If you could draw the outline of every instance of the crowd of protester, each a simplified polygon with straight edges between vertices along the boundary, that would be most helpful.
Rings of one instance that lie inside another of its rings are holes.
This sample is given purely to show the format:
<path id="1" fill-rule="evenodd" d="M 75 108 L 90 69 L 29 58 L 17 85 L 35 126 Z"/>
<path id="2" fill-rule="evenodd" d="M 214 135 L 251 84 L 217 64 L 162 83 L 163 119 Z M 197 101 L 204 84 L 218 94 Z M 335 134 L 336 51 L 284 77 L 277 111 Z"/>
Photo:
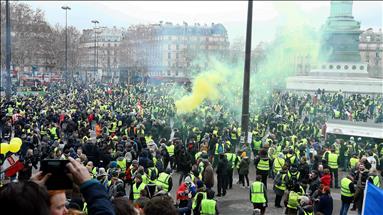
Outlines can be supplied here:
<path id="1" fill-rule="evenodd" d="M 380 187 L 380 177 L 383 167 L 383 144 L 375 139 L 356 137 L 342 137 L 326 134 L 326 120 L 333 119 L 382 122 L 382 96 L 353 95 L 346 96 L 341 93 L 327 93 L 319 90 L 314 94 L 299 95 L 286 92 L 273 92 L 271 96 L 265 98 L 260 111 L 252 113 L 250 120 L 250 143 L 245 143 L 241 138 L 241 129 L 233 111 L 221 102 L 205 102 L 193 113 L 177 114 L 175 99 L 171 94 L 177 86 L 173 84 L 150 85 L 142 84 L 117 86 L 94 84 L 89 86 L 58 84 L 45 88 L 45 94 L 14 96 L 9 100 L 1 97 L 0 135 L 3 142 L 8 142 L 15 137 L 21 138 L 23 142 L 20 151 L 16 154 L 23 166 L 11 175 L 4 170 L 1 175 L 0 203 L 14 210 L 14 214 L 60 214 L 219 214 L 219 197 L 228 195 L 235 184 L 249 190 L 249 200 L 253 205 L 255 213 L 264 214 L 269 204 L 267 190 L 273 189 L 275 194 L 275 207 L 285 207 L 286 214 L 333 214 L 331 188 L 341 188 L 341 214 L 346 214 L 351 204 L 360 214 L 363 202 L 363 192 L 367 180 Z M 73 176 L 74 190 L 47 190 L 44 184 L 49 177 L 41 172 L 33 173 L 43 159 L 60 159 L 69 160 L 67 167 Z M 249 178 L 250 165 L 255 165 L 257 178 Z M 339 181 L 338 174 L 341 168 L 350 174 Z M 0 156 L 2 164 L 13 153 L 9 152 Z M 180 176 L 178 181 L 172 181 L 175 173 Z M 240 180 L 232 181 L 237 173 Z"/>

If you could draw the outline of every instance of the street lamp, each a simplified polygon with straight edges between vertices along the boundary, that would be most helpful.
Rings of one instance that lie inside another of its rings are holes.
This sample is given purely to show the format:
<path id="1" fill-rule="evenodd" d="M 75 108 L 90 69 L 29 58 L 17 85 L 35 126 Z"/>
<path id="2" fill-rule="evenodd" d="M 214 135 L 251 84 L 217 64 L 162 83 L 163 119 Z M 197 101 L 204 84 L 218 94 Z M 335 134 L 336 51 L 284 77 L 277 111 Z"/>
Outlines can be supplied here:
<path id="1" fill-rule="evenodd" d="M 97 20 L 92 20 L 91 22 L 95 24 L 94 29 L 94 75 L 96 75 L 97 69 L 95 69 L 98 67 L 97 46 L 96 47 L 97 41 L 96 30 L 97 24 L 100 22 Z M 96 66 L 97 63 L 97 67 Z"/>
<path id="2" fill-rule="evenodd" d="M 6 42 L 5 40 L 6 46 L 6 86 L 7 86 L 5 90 L 6 90 L 6 96 L 7 100 L 9 100 L 11 96 L 12 92 L 12 86 L 10 66 L 11 64 L 11 27 L 10 10 L 9 1 L 7 0 L 6 3 Z"/>
<path id="3" fill-rule="evenodd" d="M 248 135 L 249 113 L 249 97 L 250 75 L 250 69 L 251 51 L 251 47 L 252 25 L 252 18 L 253 0 L 248 0 L 247 24 L 246 35 L 245 57 L 244 73 L 243 92 L 242 107 L 242 111 L 241 132 L 243 133 L 244 141 L 245 144 L 251 144 L 247 142 L 248 140 Z"/>
<path id="4" fill-rule="evenodd" d="M 67 61 L 67 51 L 68 47 L 67 38 L 68 40 L 67 35 L 68 37 L 67 32 L 67 11 L 70 10 L 71 10 L 71 8 L 67 6 L 63 6 L 61 7 L 64 11 L 65 9 L 65 15 L 66 13 L 65 18 L 65 74 L 66 78 L 68 78 Z M 72 74 L 72 82 L 73 80 L 73 72 Z"/>

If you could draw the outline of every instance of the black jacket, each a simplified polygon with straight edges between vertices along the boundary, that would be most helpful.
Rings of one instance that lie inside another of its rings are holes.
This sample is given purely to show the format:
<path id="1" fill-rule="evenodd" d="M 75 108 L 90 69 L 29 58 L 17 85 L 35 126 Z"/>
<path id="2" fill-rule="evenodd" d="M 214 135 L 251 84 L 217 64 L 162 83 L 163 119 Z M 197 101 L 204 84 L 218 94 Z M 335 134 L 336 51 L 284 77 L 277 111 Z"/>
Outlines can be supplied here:
<path id="1" fill-rule="evenodd" d="M 228 161 L 226 157 L 222 158 L 224 159 L 219 159 L 217 168 L 216 173 L 219 175 L 226 175 L 228 171 L 227 172 L 228 166 Z"/>

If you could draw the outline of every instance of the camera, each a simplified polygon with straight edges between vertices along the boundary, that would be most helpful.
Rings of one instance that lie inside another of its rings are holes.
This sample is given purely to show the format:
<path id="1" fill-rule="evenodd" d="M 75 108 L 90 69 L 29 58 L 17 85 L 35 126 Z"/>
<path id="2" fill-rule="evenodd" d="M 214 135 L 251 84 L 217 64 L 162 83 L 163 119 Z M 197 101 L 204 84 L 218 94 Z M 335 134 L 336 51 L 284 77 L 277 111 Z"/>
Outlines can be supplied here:
<path id="1" fill-rule="evenodd" d="M 73 184 L 72 180 L 68 177 L 69 171 L 66 166 L 69 161 L 67 160 L 58 160 L 48 159 L 46 160 L 42 160 L 40 170 L 45 174 L 51 173 L 51 175 L 48 179 L 45 184 L 48 190 L 64 190 L 71 189 L 73 188 Z"/>

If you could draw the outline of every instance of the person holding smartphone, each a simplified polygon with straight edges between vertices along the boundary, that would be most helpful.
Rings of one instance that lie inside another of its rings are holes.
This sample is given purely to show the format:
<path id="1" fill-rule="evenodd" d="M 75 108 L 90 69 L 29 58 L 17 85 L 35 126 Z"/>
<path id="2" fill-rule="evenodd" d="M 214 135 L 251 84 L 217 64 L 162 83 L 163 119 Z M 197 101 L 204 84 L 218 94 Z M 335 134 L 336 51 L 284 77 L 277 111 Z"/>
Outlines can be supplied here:
<path id="1" fill-rule="evenodd" d="M 29 214 L 30 215 L 50 215 L 53 209 L 56 212 L 65 212 L 64 208 L 60 206 L 63 199 L 61 196 L 52 195 L 52 198 L 60 198 L 58 199 L 51 199 L 45 185 L 46 181 L 53 175 L 50 173 L 45 174 L 41 171 L 40 171 L 32 177 L 31 180 L 23 182 L 9 183 L 0 188 L 0 201 L 2 204 L 2 211 L 10 212 L 10 214 L 17 215 Z M 114 215 L 115 213 L 111 202 L 104 188 L 96 179 L 92 179 L 86 167 L 77 161 L 70 157 L 69 157 L 66 166 L 71 174 L 73 182 L 80 187 L 80 191 L 86 201 L 87 205 L 88 214 L 97 215 Z M 56 202 L 57 204 L 52 205 L 51 202 Z M 57 208 L 51 208 L 52 206 Z"/>

